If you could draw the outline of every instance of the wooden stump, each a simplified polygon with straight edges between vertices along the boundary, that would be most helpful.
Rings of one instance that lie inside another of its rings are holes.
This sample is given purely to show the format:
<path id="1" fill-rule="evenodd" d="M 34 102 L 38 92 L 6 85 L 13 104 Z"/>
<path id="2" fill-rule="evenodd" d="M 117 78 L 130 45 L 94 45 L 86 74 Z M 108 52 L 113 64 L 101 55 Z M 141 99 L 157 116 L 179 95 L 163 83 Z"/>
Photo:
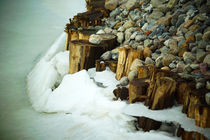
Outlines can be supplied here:
<path id="1" fill-rule="evenodd" d="M 114 94 L 116 98 L 114 98 L 114 100 L 118 100 L 120 98 L 122 100 L 128 100 L 128 95 L 129 97 L 128 93 L 128 89 L 125 87 L 119 87 L 113 91 Z"/>
<path id="2" fill-rule="evenodd" d="M 105 0 L 86 0 L 86 9 L 87 7 L 88 11 L 91 11 L 97 8 L 104 8 L 105 2 Z"/>
<path id="3" fill-rule="evenodd" d="M 105 67 L 109 67 L 111 71 L 115 73 L 117 69 L 117 61 L 113 60 L 105 61 L 100 60 L 96 60 L 96 71 L 103 71 L 107 68 Z"/>
<path id="4" fill-rule="evenodd" d="M 182 138 L 182 140 L 208 140 L 205 136 L 197 132 L 190 132 L 186 131 L 181 127 L 179 126 L 177 133 L 177 136 Z"/>
<path id="5" fill-rule="evenodd" d="M 156 130 L 160 128 L 161 124 L 162 123 L 157 121 L 144 117 L 138 117 L 138 123 L 139 127 L 143 129 L 143 130 L 147 132 L 148 131 L 152 130 Z"/>
<path id="6" fill-rule="evenodd" d="M 195 121 L 197 126 L 204 128 L 210 128 L 210 106 L 208 105 L 197 105 L 195 108 Z"/>
<path id="7" fill-rule="evenodd" d="M 130 47 L 123 47 L 125 48 L 121 48 L 119 54 L 117 68 L 116 75 L 116 79 L 119 80 L 124 76 L 128 76 L 128 75 L 130 71 L 130 67 L 133 61 L 137 58 L 139 58 L 141 53 L 139 51 L 135 50 Z"/>
<path id="8" fill-rule="evenodd" d="M 146 96 L 148 85 L 149 85 L 148 83 L 148 79 L 136 79 L 132 80 L 129 84 L 129 103 L 141 102 L 146 101 L 144 100 L 148 97 Z"/>
<path id="9" fill-rule="evenodd" d="M 172 106 L 174 103 L 175 98 L 174 97 L 176 89 L 176 82 L 174 79 L 174 75 L 173 73 L 169 71 L 159 70 L 155 69 L 151 77 L 150 84 L 148 88 L 148 92 L 147 94 L 148 98 L 145 103 L 145 105 L 149 106 L 150 109 L 154 110 L 167 108 Z"/>
<path id="10" fill-rule="evenodd" d="M 69 73 L 72 74 L 84 69 L 86 69 L 86 70 L 90 68 L 95 67 L 95 61 L 100 58 L 101 55 L 105 52 L 109 50 L 113 49 L 114 46 L 109 46 L 105 43 L 97 45 L 89 43 L 88 41 L 84 40 L 73 40 L 75 41 L 71 41 L 71 43 L 69 51 L 70 52 L 69 59 Z"/>

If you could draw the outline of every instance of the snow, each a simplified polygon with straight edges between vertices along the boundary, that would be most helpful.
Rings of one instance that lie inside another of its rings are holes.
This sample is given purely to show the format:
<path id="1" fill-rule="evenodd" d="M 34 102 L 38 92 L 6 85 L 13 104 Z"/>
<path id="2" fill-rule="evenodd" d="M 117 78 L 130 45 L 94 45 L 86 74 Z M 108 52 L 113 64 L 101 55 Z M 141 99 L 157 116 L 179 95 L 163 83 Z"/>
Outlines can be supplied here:
<path id="1" fill-rule="evenodd" d="M 154 120 L 165 122 L 169 122 L 167 123 L 173 122 L 177 124 L 179 124 L 187 131 L 194 131 L 199 132 L 209 138 L 210 138 L 210 128 L 205 128 L 197 127 L 195 124 L 195 120 L 187 117 L 186 114 L 182 113 L 182 106 L 179 106 L 163 110 L 151 110 L 149 109 L 141 103 L 137 103 L 135 104 L 131 104 L 127 106 L 126 107 L 123 111 L 125 114 L 133 116 L 145 117 L 150 118 Z"/>
<path id="2" fill-rule="evenodd" d="M 73 122 L 68 125 L 65 125 L 63 135 L 58 137 L 63 139 L 84 140 L 117 140 L 115 139 L 124 140 L 130 139 L 134 140 L 140 137 L 144 140 L 149 139 L 155 139 L 171 140 L 178 139 L 177 137 L 173 137 L 172 134 L 155 131 L 148 132 L 136 131 L 133 123 L 137 119 L 128 115 L 122 113 L 123 109 L 127 106 L 126 102 L 111 100 L 114 96 L 112 92 L 119 83 L 115 78 L 115 74 L 108 68 L 102 72 L 96 72 L 95 68 L 90 69 L 87 71 L 83 70 L 74 74 L 68 74 L 68 67 L 69 69 L 68 60 L 69 60 L 68 51 L 63 51 L 65 35 L 62 34 L 59 38 L 51 47 L 44 57 L 40 60 L 28 76 L 27 79 L 28 94 L 33 107 L 37 111 L 47 113 L 55 113 L 62 114 L 64 118 L 69 118 L 68 121 L 72 120 Z M 102 87 L 98 85 L 103 85 Z"/>

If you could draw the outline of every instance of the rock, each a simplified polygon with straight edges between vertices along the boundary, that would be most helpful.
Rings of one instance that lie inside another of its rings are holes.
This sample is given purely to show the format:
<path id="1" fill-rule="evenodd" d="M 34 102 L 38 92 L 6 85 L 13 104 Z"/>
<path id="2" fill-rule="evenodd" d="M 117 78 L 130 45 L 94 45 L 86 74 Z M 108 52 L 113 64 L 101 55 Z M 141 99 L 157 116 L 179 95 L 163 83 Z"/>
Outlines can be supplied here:
<path id="1" fill-rule="evenodd" d="M 136 35 L 135 40 L 135 41 L 139 42 L 140 41 L 144 41 L 146 38 L 146 36 L 142 35 Z"/>
<path id="2" fill-rule="evenodd" d="M 92 34 L 89 39 L 89 42 L 95 44 L 100 44 L 102 40 L 102 38 L 98 35 Z"/>
<path id="3" fill-rule="evenodd" d="M 96 33 L 97 35 L 101 34 L 105 34 L 104 30 L 100 29 L 102 30 L 100 30 Z"/>
<path id="4" fill-rule="evenodd" d="M 171 22 L 172 16 L 173 15 L 167 14 L 166 16 L 160 18 L 159 17 L 157 21 L 159 25 L 160 24 L 161 24 L 165 26 L 169 26 Z"/>
<path id="5" fill-rule="evenodd" d="M 203 62 L 204 59 L 206 55 L 206 52 L 201 49 L 197 49 L 196 54 L 196 60 L 199 62 Z"/>
<path id="6" fill-rule="evenodd" d="M 114 60 L 118 60 L 119 53 L 112 53 L 112 59 Z"/>
<path id="7" fill-rule="evenodd" d="M 117 41 L 120 43 L 122 43 L 124 39 L 124 33 L 122 32 L 118 32 L 117 35 Z"/>
<path id="8" fill-rule="evenodd" d="M 155 63 L 150 57 L 146 57 L 145 62 L 145 64 L 155 64 Z"/>
<path id="9" fill-rule="evenodd" d="M 138 32 L 134 32 L 131 36 L 130 39 L 135 39 L 136 36 Z"/>
<path id="10" fill-rule="evenodd" d="M 153 43 L 153 41 L 149 39 L 145 39 L 147 40 L 144 40 L 144 47 L 150 47 Z"/>
<path id="11" fill-rule="evenodd" d="M 115 9 L 116 8 L 118 4 L 118 0 L 106 0 L 105 3 L 105 8 L 111 11 Z"/>
<path id="12" fill-rule="evenodd" d="M 162 65 L 163 56 L 159 56 L 155 61 L 155 66 L 159 68 L 162 67 L 163 63 Z"/>
<path id="13" fill-rule="evenodd" d="M 163 55 L 162 65 L 163 64 L 165 66 L 169 66 L 169 65 L 176 57 L 174 55 L 170 54 L 167 54 Z"/>
<path id="14" fill-rule="evenodd" d="M 210 52 L 210 45 L 207 45 L 206 47 L 206 51 Z"/>
<path id="15" fill-rule="evenodd" d="M 149 18 L 156 20 L 160 19 L 164 14 L 162 12 L 158 11 L 153 11 L 152 14 L 149 15 Z"/>
<path id="16" fill-rule="evenodd" d="M 125 22 L 123 26 L 126 30 L 127 29 L 134 26 L 134 22 L 130 20 L 129 20 Z"/>
<path id="17" fill-rule="evenodd" d="M 204 33 L 202 37 L 203 40 L 206 41 L 210 41 L 210 31 L 208 31 Z"/>
<path id="18" fill-rule="evenodd" d="M 123 86 L 127 86 L 129 82 L 128 77 L 122 77 L 119 82 L 120 82 L 120 85 Z"/>
<path id="19" fill-rule="evenodd" d="M 185 14 L 182 14 L 178 16 L 178 19 L 175 25 L 177 28 L 183 23 L 184 23 L 185 19 L 186 14 L 185 16 Z"/>
<path id="20" fill-rule="evenodd" d="M 198 41 L 202 40 L 203 33 L 202 35 L 202 33 L 199 33 L 195 34 L 196 41 Z"/>
<path id="21" fill-rule="evenodd" d="M 170 53 L 174 55 L 178 55 L 177 54 L 179 51 L 178 45 L 176 40 L 172 39 L 169 39 L 167 43 L 166 44 L 168 45 L 169 49 L 168 53 Z"/>
<path id="22" fill-rule="evenodd" d="M 125 31 L 125 40 L 128 41 L 126 40 L 130 41 L 130 36 L 131 38 L 132 33 L 127 31 L 126 33 Z"/>
<path id="23" fill-rule="evenodd" d="M 144 48 L 144 46 L 142 45 L 138 45 L 137 48 L 138 51 L 143 52 Z"/>
<path id="24" fill-rule="evenodd" d="M 135 78 L 139 77 L 138 76 L 138 71 L 134 70 L 133 70 L 129 72 L 128 76 L 128 80 L 131 81 Z"/>
<path id="25" fill-rule="evenodd" d="M 120 32 L 124 32 L 125 30 L 126 29 L 122 26 L 120 27 L 119 27 L 118 31 Z"/>
<path id="26" fill-rule="evenodd" d="M 181 63 L 178 63 L 176 67 L 177 67 L 177 72 L 180 73 L 184 72 L 184 70 L 185 64 Z"/>
<path id="27" fill-rule="evenodd" d="M 143 52 L 144 58 L 149 57 L 151 57 L 152 53 L 153 52 L 149 49 L 151 48 L 145 47 Z"/>
<path id="28" fill-rule="evenodd" d="M 134 71 L 138 71 L 138 68 L 142 66 L 143 66 L 144 61 L 143 63 L 143 61 L 139 59 L 135 59 L 132 63 L 130 69 L 131 71 L 136 70 Z"/>
<path id="29" fill-rule="evenodd" d="M 203 40 L 199 41 L 198 40 L 198 44 L 197 48 L 204 49 L 206 48 L 207 42 L 203 41 Z"/>
<path id="30" fill-rule="evenodd" d="M 106 60 L 110 60 L 112 58 L 112 54 L 111 51 L 109 51 L 105 52 L 103 55 L 102 53 L 101 59 L 105 61 Z"/>
<path id="31" fill-rule="evenodd" d="M 167 5 L 168 8 L 173 8 L 178 2 L 178 0 L 170 0 L 168 4 Z"/>
<path id="32" fill-rule="evenodd" d="M 103 30 L 106 31 L 104 32 L 108 34 L 112 32 L 112 29 L 107 27 Z"/>
<path id="33" fill-rule="evenodd" d="M 160 47 L 160 52 L 163 53 L 168 53 L 169 49 L 169 48 L 165 46 L 161 48 Z"/>
<path id="34" fill-rule="evenodd" d="M 206 89 L 210 90 L 210 81 L 207 81 L 206 84 Z"/>
<path id="35" fill-rule="evenodd" d="M 199 64 L 192 64 L 189 66 L 193 69 L 198 69 L 199 68 Z"/>
<path id="36" fill-rule="evenodd" d="M 207 104 L 210 105 L 210 92 L 205 94 L 205 99 Z"/>
<path id="37" fill-rule="evenodd" d="M 176 64 L 172 62 L 172 63 L 169 64 L 169 67 L 172 69 L 176 68 Z"/>
<path id="38" fill-rule="evenodd" d="M 178 73 L 179 76 L 184 79 L 189 80 L 193 80 L 195 78 L 191 75 L 186 73 Z"/>
<path id="39" fill-rule="evenodd" d="M 120 14 L 121 12 L 122 11 L 118 8 L 117 8 L 110 13 L 110 17 L 114 17 L 113 18 Z"/>
<path id="40" fill-rule="evenodd" d="M 138 0 L 128 0 L 125 4 L 125 8 L 129 11 L 133 9 L 137 6 L 138 6 Z"/>
<path id="41" fill-rule="evenodd" d="M 157 7 L 161 5 L 168 0 L 151 0 L 152 7 Z"/>
<path id="42" fill-rule="evenodd" d="M 189 73 L 192 72 L 192 67 L 191 69 L 190 64 L 188 64 L 184 66 L 184 71 L 185 73 Z"/>
<path id="43" fill-rule="evenodd" d="M 185 61 L 187 61 L 187 59 L 194 60 L 195 60 L 195 56 L 190 52 L 185 52 L 183 55 L 184 62 Z"/>
<path id="44" fill-rule="evenodd" d="M 166 66 L 165 66 L 160 69 L 170 71 L 170 68 Z"/>
<path id="45" fill-rule="evenodd" d="M 201 73 L 205 75 L 207 71 L 208 67 L 208 64 L 206 63 L 200 63 L 200 65 L 199 65 Z"/>
<path id="46" fill-rule="evenodd" d="M 210 54 L 208 54 L 204 59 L 203 63 L 207 63 L 210 68 Z"/>
<path id="47" fill-rule="evenodd" d="M 199 82 L 197 82 L 196 85 L 196 89 L 200 89 L 204 87 L 205 87 L 205 83 Z"/>

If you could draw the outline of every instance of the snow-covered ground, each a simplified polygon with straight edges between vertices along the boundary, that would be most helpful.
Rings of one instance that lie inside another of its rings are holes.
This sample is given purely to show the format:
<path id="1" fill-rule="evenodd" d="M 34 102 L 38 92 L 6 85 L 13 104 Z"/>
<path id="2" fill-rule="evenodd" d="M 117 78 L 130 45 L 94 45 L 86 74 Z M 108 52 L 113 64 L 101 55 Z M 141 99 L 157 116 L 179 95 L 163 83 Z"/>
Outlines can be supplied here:
<path id="1" fill-rule="evenodd" d="M 164 139 L 168 140 L 173 139 L 179 139 L 167 133 L 163 132 L 154 131 L 147 133 L 135 130 L 134 123 L 135 118 L 129 115 L 123 114 L 123 109 L 127 106 L 126 102 L 111 100 L 114 96 L 112 92 L 120 81 L 115 80 L 115 74 L 108 69 L 102 72 L 96 72 L 94 68 L 87 71 L 83 70 L 74 74 L 68 74 L 68 59 L 69 61 L 68 51 L 63 51 L 65 39 L 65 37 L 63 33 L 52 46 L 46 54 L 36 65 L 27 78 L 28 94 L 35 110 L 47 113 L 61 113 L 76 123 L 73 127 L 70 123 L 68 128 L 61 138 L 77 140 L 90 140 L 94 139 L 99 140 L 99 139 L 116 140 L 116 139 L 123 140 L 131 139 L 132 140 L 139 139 L 140 136 L 143 139 Z M 103 87 L 96 85 L 98 84 L 104 85 Z"/>

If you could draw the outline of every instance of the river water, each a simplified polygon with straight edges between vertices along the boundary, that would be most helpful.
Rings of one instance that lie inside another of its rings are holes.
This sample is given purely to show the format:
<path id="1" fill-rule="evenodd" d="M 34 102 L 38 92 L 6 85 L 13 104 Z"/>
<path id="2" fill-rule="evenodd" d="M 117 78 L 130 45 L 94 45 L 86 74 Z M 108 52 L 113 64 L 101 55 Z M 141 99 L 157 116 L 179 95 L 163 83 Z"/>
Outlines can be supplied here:
<path id="1" fill-rule="evenodd" d="M 85 10 L 85 0 L 42 0 L 0 0 L 0 79 L 0 140 L 49 140 L 56 140 L 61 138 L 65 133 L 66 128 L 70 120 L 61 114 L 46 114 L 35 112 L 31 106 L 26 91 L 26 77 L 35 64 L 43 55 L 57 37 L 63 32 L 65 25 L 68 21 L 68 18 L 71 17 L 77 13 Z"/>

